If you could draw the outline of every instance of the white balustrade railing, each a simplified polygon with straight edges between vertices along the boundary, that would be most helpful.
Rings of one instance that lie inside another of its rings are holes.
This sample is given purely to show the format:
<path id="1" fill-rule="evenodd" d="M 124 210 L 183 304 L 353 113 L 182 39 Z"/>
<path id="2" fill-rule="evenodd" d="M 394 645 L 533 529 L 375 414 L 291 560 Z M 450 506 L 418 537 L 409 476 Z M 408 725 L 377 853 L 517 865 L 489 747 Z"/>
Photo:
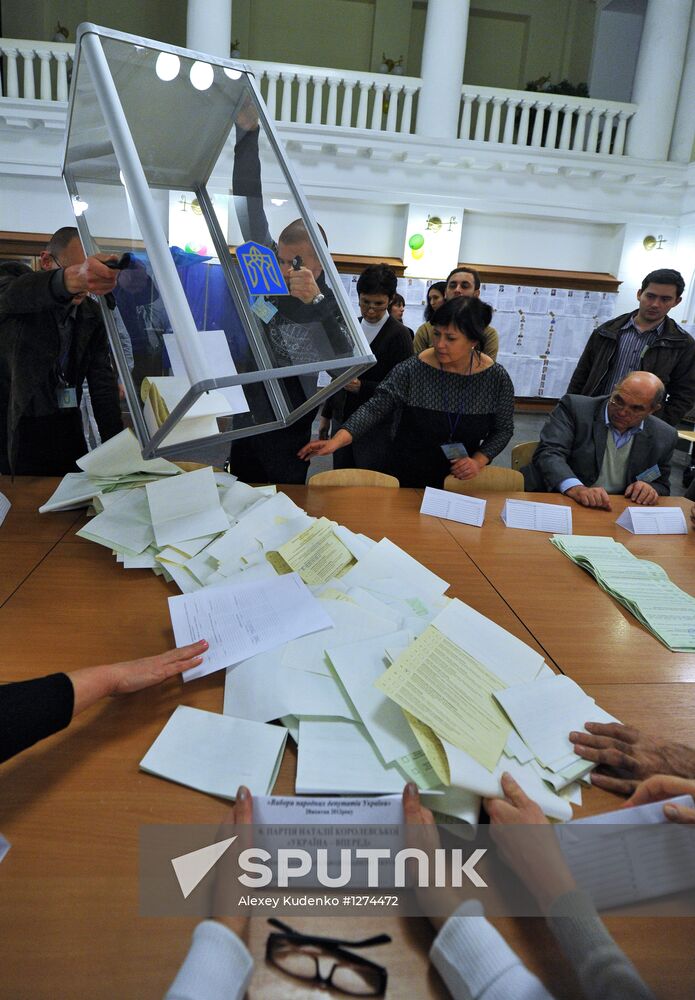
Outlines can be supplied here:
<path id="1" fill-rule="evenodd" d="M 422 82 L 417 78 L 316 67 L 250 61 L 245 64 L 254 71 L 271 116 L 281 123 L 295 123 L 365 129 L 408 135 L 414 131 L 413 104 Z"/>
<path id="2" fill-rule="evenodd" d="M 0 38 L 0 54 L 3 58 L 2 89 L 0 96 L 15 99 L 68 102 L 69 64 L 73 61 L 74 45 L 67 43 L 45 42 L 30 40 Z M 20 84 L 20 66 L 22 71 Z"/>
<path id="3" fill-rule="evenodd" d="M 459 132 L 459 139 L 537 149 L 580 152 L 618 156 L 623 156 L 629 122 L 637 109 L 637 105 L 528 91 L 502 91 L 498 89 L 463 85 L 462 90 Z"/>
<path id="4" fill-rule="evenodd" d="M 458 138 L 471 143 L 496 144 L 540 150 L 622 156 L 630 121 L 637 105 L 523 91 L 512 91 L 463 85 Z M 406 136 L 415 132 L 415 109 L 421 82 L 419 78 L 316 67 L 252 61 L 245 64 L 254 72 L 271 116 L 279 123 L 361 129 Z M 0 53 L 3 71 L 0 98 L 54 102 L 67 102 L 70 70 L 74 51 L 73 44 L 0 38 Z"/>

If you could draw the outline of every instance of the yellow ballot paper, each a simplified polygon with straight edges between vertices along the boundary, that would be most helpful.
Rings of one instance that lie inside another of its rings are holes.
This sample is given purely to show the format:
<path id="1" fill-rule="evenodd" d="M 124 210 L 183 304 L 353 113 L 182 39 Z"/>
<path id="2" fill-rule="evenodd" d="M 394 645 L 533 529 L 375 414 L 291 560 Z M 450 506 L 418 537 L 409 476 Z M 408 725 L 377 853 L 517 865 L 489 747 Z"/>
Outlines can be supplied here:
<path id="1" fill-rule="evenodd" d="M 450 785 L 451 780 L 448 759 L 443 745 L 432 729 L 405 709 L 404 714 L 426 758 L 442 784 Z"/>
<path id="2" fill-rule="evenodd" d="M 491 772 L 496 767 L 512 727 L 493 699 L 492 694 L 507 687 L 498 678 L 434 627 L 430 625 L 376 682 L 376 686 L 404 709 L 432 728 L 438 736 L 466 752 Z"/>
<path id="3" fill-rule="evenodd" d="M 332 523 L 326 518 L 321 518 L 293 539 L 281 546 L 277 551 L 293 571 L 297 572 L 306 585 L 318 585 L 323 584 L 347 571 L 355 562 L 353 555 L 334 533 Z"/>

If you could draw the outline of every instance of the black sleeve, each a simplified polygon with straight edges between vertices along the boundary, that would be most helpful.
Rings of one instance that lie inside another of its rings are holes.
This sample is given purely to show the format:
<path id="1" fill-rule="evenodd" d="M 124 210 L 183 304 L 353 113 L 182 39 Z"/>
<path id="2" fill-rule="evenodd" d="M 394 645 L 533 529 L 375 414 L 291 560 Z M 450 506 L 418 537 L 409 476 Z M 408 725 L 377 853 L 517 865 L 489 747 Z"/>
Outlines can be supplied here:
<path id="1" fill-rule="evenodd" d="M 358 395 L 360 405 L 371 398 L 379 385 L 395 366 L 413 356 L 413 342 L 406 327 L 400 324 L 393 328 L 389 337 L 377 357 L 377 364 L 360 376 L 360 389 Z"/>
<path id="2" fill-rule="evenodd" d="M 234 206 L 242 233 L 246 241 L 251 240 L 272 248 L 273 243 L 264 209 L 259 151 L 259 129 L 247 131 L 236 125 L 236 142 L 234 150 L 234 158 L 232 182 L 232 191 L 234 198 Z"/>
<path id="3" fill-rule="evenodd" d="M 26 749 L 39 741 L 68 726 L 71 720 L 74 706 L 74 689 L 69 677 L 63 673 L 56 673 L 45 677 L 19 682 L 0 685 L 0 762 L 4 761 Z"/>
<path id="4" fill-rule="evenodd" d="M 70 301 L 62 280 L 62 270 L 44 270 L 35 272 L 19 262 L 8 262 L 0 266 L 0 319 L 8 315 L 36 313 L 54 309 L 57 303 Z"/>

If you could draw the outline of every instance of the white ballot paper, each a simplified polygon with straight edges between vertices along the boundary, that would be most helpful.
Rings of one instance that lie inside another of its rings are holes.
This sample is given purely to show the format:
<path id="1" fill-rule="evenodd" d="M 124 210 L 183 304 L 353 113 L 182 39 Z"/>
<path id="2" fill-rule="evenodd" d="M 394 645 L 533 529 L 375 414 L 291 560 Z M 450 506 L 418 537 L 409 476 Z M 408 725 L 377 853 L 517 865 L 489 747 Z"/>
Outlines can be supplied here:
<path id="1" fill-rule="evenodd" d="M 426 487 L 420 511 L 422 513 L 475 526 L 482 526 L 485 517 L 486 501 L 475 497 L 454 493 L 449 491 Z"/>
<path id="2" fill-rule="evenodd" d="M 295 789 L 298 794 L 345 794 L 352 795 L 394 793 L 401 793 L 406 779 L 394 766 L 387 768 L 379 758 L 362 725 L 354 722 L 333 721 L 329 722 L 300 720 L 297 768 Z"/>
<path id="3" fill-rule="evenodd" d="M 326 649 L 328 658 L 382 757 L 387 764 L 418 750 L 419 745 L 400 707 L 375 687 L 374 682 L 383 674 L 385 666 L 385 644 L 387 640 L 395 644 L 408 643 L 409 637 L 405 630 L 386 636 L 380 636 Z"/>
<path id="4" fill-rule="evenodd" d="M 361 825 L 400 825 L 404 823 L 402 794 L 349 798 L 343 797 L 253 796 L 253 822 L 259 825 L 323 825 L 338 824 Z"/>
<path id="5" fill-rule="evenodd" d="M 225 714 L 265 723 L 292 714 L 338 717 L 351 720 L 355 717 L 347 699 L 333 678 L 309 671 L 289 669 L 280 662 L 281 650 L 276 649 L 257 655 L 228 669 L 226 674 L 223 710 Z"/>
<path id="6" fill-rule="evenodd" d="M 206 330 L 197 332 L 197 336 L 206 365 L 207 378 L 218 379 L 238 374 L 224 330 Z M 165 334 L 163 338 L 174 376 L 188 380 L 188 374 L 179 349 L 175 334 Z M 219 387 L 216 391 L 225 397 L 229 405 L 229 414 L 241 413 L 250 411 L 241 385 Z"/>
<path id="7" fill-rule="evenodd" d="M 680 507 L 660 507 L 630 506 L 625 509 L 617 519 L 616 523 L 634 534 L 687 534 L 688 529 L 683 512 Z"/>
<path id="8" fill-rule="evenodd" d="M 145 485 L 155 539 L 158 547 L 173 545 L 178 542 L 223 532 L 229 529 L 229 520 L 221 506 L 212 467 L 208 467 Z"/>
<path id="9" fill-rule="evenodd" d="M 301 636 L 332 627 L 332 622 L 322 603 L 314 597 L 297 574 L 287 574 L 272 580 L 262 580 L 249 583 L 236 583 L 212 587 L 168 599 L 170 615 L 177 645 L 182 646 L 206 638 L 210 647 L 201 665 L 183 673 L 184 680 L 190 680 L 229 666 Z"/>
<path id="10" fill-rule="evenodd" d="M 94 517 L 75 534 L 110 548 L 125 551 L 130 554 L 140 554 L 152 544 L 154 537 L 145 493 L 140 488 L 123 492 L 99 514 Z"/>
<path id="11" fill-rule="evenodd" d="M 11 505 L 10 501 L 8 499 L 4 494 L 0 493 L 0 525 L 2 525 L 7 514 L 10 509 Z"/>
<path id="12" fill-rule="evenodd" d="M 507 527 L 541 531 L 559 534 L 572 534 L 572 516 L 571 507 L 546 503 L 507 499 L 505 503 L 500 516 Z"/>
<path id="13" fill-rule="evenodd" d="M 524 742 L 542 764 L 556 771 L 570 763 L 577 759 L 568 735 L 571 731 L 583 731 L 585 721 L 611 722 L 617 720 L 601 709 L 594 702 L 573 680 L 563 675 L 554 676 L 526 683 L 516 684 L 494 692 L 493 696 L 505 712 Z"/>
<path id="14" fill-rule="evenodd" d="M 405 551 L 401 549 L 387 538 L 383 538 L 375 545 L 346 573 L 340 579 L 345 587 L 358 586 L 369 587 L 371 581 L 385 577 L 391 577 L 413 586 L 415 592 L 427 597 L 439 597 L 447 590 L 450 584 L 437 576 Z"/>
<path id="15" fill-rule="evenodd" d="M 555 829 L 565 859 L 580 888 L 589 893 L 598 909 L 606 909 L 689 889 L 695 885 L 695 836 L 691 826 L 668 823 L 663 812 L 665 800 L 573 821 Z M 693 798 L 687 794 L 667 801 L 693 809 Z M 599 825 L 588 837 L 582 829 L 588 825 Z"/>
<path id="16" fill-rule="evenodd" d="M 163 475 L 178 475 L 181 470 L 174 464 L 165 459 L 143 459 L 140 446 L 132 430 L 128 428 L 106 441 L 98 447 L 77 460 L 77 465 L 91 477 L 112 478 L 138 473 L 145 473 Z"/>
<path id="17" fill-rule="evenodd" d="M 285 727 L 262 724 L 180 705 L 176 709 L 165 726 L 140 763 L 141 770 L 210 794 L 234 800 L 239 785 L 246 785 L 253 795 L 268 793 L 273 787 L 281 761 L 287 735 Z"/>
<path id="18" fill-rule="evenodd" d="M 63 478 L 54 492 L 48 500 L 38 508 L 40 513 L 62 510 L 68 510 L 88 506 L 94 497 L 99 494 L 104 485 L 93 479 L 84 472 L 78 473 L 67 473 Z"/>

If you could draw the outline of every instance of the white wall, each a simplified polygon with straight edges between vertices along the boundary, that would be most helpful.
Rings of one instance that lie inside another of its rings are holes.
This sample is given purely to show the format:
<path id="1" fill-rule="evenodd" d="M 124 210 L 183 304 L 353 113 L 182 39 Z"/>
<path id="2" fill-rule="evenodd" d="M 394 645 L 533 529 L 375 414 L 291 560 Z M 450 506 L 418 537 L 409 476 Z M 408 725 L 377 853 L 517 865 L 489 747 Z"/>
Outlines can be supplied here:
<path id="1" fill-rule="evenodd" d="M 466 211 L 463 218 L 460 260 L 469 262 L 570 270 L 616 273 L 620 261 L 622 246 L 622 226 L 579 222 L 560 218 L 488 214 Z"/>
<path id="2" fill-rule="evenodd" d="M 38 177 L 10 175 L 0 175 L 0 225 L 3 230 L 11 232 L 26 232 L 51 233 L 64 226 L 74 224 L 74 215 L 63 181 L 58 177 Z M 99 219 L 108 218 L 108 232 L 102 232 L 98 225 L 94 234 L 126 239 L 131 235 L 131 223 L 127 211 L 123 211 L 123 192 L 114 188 L 111 211 L 101 200 Z M 166 231 L 168 224 L 168 198 L 165 192 L 153 191 L 153 196 L 162 225 Z"/>
<path id="3" fill-rule="evenodd" d="M 377 256 L 402 256 L 405 227 L 407 215 L 407 206 L 350 201 L 338 201 L 334 199 L 311 196 L 309 201 L 317 219 L 326 230 L 331 251 L 335 253 L 352 253 Z"/>

